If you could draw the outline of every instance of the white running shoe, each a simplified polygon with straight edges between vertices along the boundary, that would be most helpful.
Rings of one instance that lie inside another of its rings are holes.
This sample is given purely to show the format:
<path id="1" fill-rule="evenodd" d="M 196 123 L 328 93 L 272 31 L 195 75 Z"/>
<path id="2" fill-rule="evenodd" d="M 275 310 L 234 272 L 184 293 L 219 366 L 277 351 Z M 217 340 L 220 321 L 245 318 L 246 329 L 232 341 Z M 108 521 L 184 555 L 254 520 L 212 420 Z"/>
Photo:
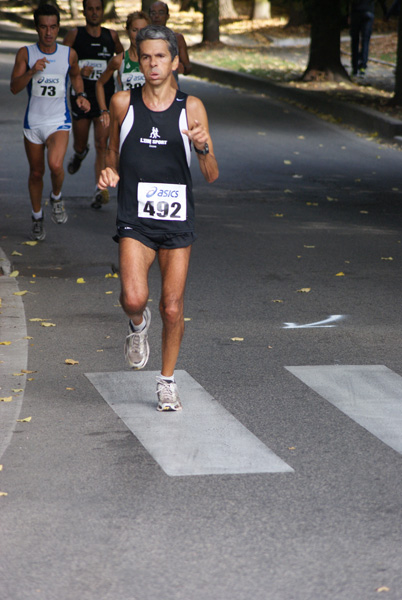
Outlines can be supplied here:
<path id="1" fill-rule="evenodd" d="M 168 381 L 158 376 L 156 378 L 157 384 L 157 388 L 156 392 L 158 397 L 157 411 L 178 411 L 182 409 L 182 405 L 178 393 L 177 384 L 172 381 Z"/>
<path id="2" fill-rule="evenodd" d="M 140 333 L 133 332 L 130 325 L 129 326 L 128 334 L 125 341 L 124 351 L 126 360 L 131 368 L 141 369 L 146 365 L 149 355 L 148 330 L 151 322 L 151 313 L 150 308 L 146 307 L 143 314 L 143 318 L 145 318 L 146 324 L 144 329 Z"/>
<path id="3" fill-rule="evenodd" d="M 63 224 L 67 222 L 68 218 L 67 212 L 65 211 L 64 202 L 62 199 L 58 200 L 54 200 L 50 195 L 50 201 L 52 209 L 52 219 L 54 223 L 59 224 Z"/>

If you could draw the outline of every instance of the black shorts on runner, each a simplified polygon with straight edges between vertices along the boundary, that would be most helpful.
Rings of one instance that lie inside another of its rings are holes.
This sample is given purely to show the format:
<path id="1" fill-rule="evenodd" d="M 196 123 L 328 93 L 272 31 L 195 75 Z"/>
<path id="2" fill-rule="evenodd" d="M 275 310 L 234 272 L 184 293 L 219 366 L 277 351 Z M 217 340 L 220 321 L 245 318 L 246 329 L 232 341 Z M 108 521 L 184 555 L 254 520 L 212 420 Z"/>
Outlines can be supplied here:
<path id="1" fill-rule="evenodd" d="M 120 238 L 126 237 L 137 240 L 144 245 L 156 251 L 160 249 L 169 249 L 184 248 L 190 246 L 199 237 L 193 232 L 186 232 L 181 234 L 175 233 L 156 233 L 144 234 L 127 226 L 118 226 L 117 233 L 112 239 L 118 243 L 119 243 Z"/>

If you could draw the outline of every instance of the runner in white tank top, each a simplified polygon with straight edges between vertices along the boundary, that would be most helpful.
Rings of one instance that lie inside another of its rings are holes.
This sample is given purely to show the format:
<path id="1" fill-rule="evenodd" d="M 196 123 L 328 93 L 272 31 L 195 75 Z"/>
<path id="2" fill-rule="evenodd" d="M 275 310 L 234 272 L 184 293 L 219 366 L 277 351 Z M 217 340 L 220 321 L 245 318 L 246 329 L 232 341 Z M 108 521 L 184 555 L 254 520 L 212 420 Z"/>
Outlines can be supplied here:
<path id="1" fill-rule="evenodd" d="M 30 168 L 28 185 L 32 208 L 32 225 L 31 238 L 35 240 L 45 239 L 44 218 L 42 208 L 43 177 L 45 161 L 45 149 L 47 149 L 47 161 L 51 172 L 52 190 L 50 197 L 52 209 L 52 220 L 59 225 L 68 221 L 61 193 L 64 176 L 63 162 L 68 143 L 71 121 L 66 99 L 66 91 L 68 75 L 78 96 L 78 102 L 83 110 L 89 111 L 90 105 L 83 92 L 84 88 L 78 65 L 78 60 L 76 51 L 56 43 L 60 19 L 58 10 L 53 5 L 43 4 L 33 13 L 39 40 L 37 44 L 27 47 L 23 47 L 18 51 L 11 77 L 10 89 L 14 95 L 27 88 L 29 99 L 24 121 L 24 145 Z"/>

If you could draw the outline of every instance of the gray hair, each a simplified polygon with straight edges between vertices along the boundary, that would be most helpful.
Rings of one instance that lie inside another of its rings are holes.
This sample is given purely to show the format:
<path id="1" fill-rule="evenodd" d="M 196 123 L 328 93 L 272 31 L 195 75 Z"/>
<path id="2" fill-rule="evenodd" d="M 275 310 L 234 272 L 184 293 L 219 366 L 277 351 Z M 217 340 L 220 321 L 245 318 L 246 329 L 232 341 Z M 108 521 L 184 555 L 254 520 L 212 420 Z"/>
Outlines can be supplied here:
<path id="1" fill-rule="evenodd" d="M 157 40 L 161 39 L 167 42 L 169 51 L 171 55 L 173 61 L 176 56 L 178 56 L 178 46 L 176 36 L 172 30 L 164 26 L 149 25 L 137 32 L 136 41 L 137 53 L 140 60 L 141 54 L 140 49 L 140 45 L 143 41 L 152 40 Z"/>

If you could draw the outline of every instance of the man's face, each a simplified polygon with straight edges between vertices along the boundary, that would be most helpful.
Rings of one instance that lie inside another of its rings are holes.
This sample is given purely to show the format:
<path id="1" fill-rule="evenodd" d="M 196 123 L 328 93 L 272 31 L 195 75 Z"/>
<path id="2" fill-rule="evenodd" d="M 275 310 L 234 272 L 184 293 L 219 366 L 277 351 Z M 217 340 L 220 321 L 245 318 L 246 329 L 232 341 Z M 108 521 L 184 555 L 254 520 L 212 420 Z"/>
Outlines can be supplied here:
<path id="1" fill-rule="evenodd" d="M 104 13 L 101 0 L 87 0 L 86 6 L 84 11 L 84 15 L 86 20 L 87 25 L 95 26 L 99 26 L 102 22 L 103 18 L 103 13 Z"/>
<path id="2" fill-rule="evenodd" d="M 153 25 L 166 26 L 167 21 L 169 17 L 166 7 L 162 2 L 156 2 L 151 5 L 149 14 L 150 14 L 151 21 Z"/>
<path id="3" fill-rule="evenodd" d="M 167 79 L 171 77 L 172 71 L 177 69 L 179 60 L 177 56 L 172 60 L 168 45 L 165 40 L 158 39 L 154 40 L 146 40 L 140 43 L 140 57 L 139 59 L 140 69 L 143 73 L 147 82 L 152 85 L 157 85 L 162 83 Z"/>
<path id="4" fill-rule="evenodd" d="M 57 17 L 54 15 L 46 15 L 48 16 L 40 15 L 39 18 L 37 29 L 39 40 L 39 45 L 43 48 L 52 48 L 56 43 L 57 36 L 59 31 L 59 26 L 57 23 Z"/>

